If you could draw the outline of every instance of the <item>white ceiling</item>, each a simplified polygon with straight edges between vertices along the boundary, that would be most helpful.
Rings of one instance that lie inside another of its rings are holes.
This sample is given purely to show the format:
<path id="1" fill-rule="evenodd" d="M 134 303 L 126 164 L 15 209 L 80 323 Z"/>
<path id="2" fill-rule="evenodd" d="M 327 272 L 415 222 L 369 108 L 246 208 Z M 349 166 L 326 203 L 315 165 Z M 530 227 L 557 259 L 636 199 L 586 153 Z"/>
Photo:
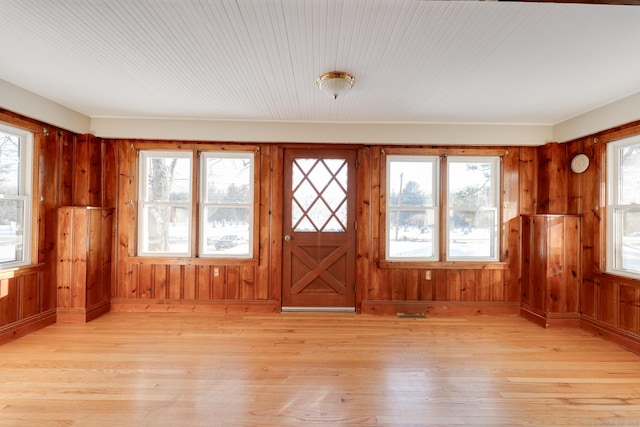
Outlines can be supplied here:
<path id="1" fill-rule="evenodd" d="M 293 0 L 231 1 L 193 0 L 0 0 L 0 78 L 90 117 L 172 118 L 258 121 L 555 124 L 640 91 L 640 6 L 621 6 L 475 1 Z M 335 102 L 322 94 L 314 84 L 318 75 L 331 70 L 347 71 L 357 78 L 352 92 Z"/>

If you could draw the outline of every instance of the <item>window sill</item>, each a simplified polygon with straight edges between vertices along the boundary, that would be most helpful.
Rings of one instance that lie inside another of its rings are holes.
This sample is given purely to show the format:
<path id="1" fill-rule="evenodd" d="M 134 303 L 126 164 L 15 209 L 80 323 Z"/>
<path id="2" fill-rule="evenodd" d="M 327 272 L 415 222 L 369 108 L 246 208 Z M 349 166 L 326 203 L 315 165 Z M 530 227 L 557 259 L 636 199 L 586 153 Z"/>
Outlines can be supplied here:
<path id="1" fill-rule="evenodd" d="M 17 267 L 13 267 L 4 269 L 0 269 L 0 280 L 8 279 L 23 276 L 28 275 L 44 270 L 45 265 L 43 262 L 38 264 L 33 264 Z"/>
<path id="2" fill-rule="evenodd" d="M 454 261 L 445 261 L 441 262 L 435 261 L 422 262 L 416 261 L 410 261 L 406 262 L 400 261 L 378 261 L 378 268 L 406 268 L 430 270 L 453 270 L 457 269 L 464 270 L 505 270 L 509 268 L 509 263 L 505 262 L 500 262 Z"/>
<path id="3" fill-rule="evenodd" d="M 239 265 L 258 265 L 258 259 L 219 258 L 182 257 L 173 257 L 143 256 L 127 257 L 127 262 L 134 264 L 154 264 L 177 265 Z"/>

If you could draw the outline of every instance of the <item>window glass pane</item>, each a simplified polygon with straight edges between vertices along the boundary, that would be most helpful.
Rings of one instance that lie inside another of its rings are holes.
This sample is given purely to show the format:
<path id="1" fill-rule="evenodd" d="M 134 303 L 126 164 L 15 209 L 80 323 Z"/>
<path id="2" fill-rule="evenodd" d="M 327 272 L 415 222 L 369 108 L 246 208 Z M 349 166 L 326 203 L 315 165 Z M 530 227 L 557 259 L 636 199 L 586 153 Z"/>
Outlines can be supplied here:
<path id="1" fill-rule="evenodd" d="M 171 157 L 146 157 L 147 184 L 145 197 L 144 201 L 155 202 L 189 201 L 191 197 L 191 162 L 190 158 Z"/>
<path id="2" fill-rule="evenodd" d="M 388 247 L 388 257 L 393 258 L 431 258 L 435 256 L 435 241 L 434 237 L 435 223 L 435 213 L 433 209 L 422 209 L 420 210 L 391 210 L 389 214 L 389 223 L 392 224 Z"/>
<path id="3" fill-rule="evenodd" d="M 20 137 L 18 136 L 2 132 L 0 132 L 0 194 L 7 195 L 19 195 L 20 162 Z"/>
<path id="4" fill-rule="evenodd" d="M 495 256 L 496 228 L 496 210 L 454 210 L 450 210 L 449 225 L 449 256 L 452 258 L 491 258 Z"/>
<path id="5" fill-rule="evenodd" d="M 622 235 L 621 236 L 622 242 L 620 250 L 621 268 L 625 270 L 632 270 L 640 273 L 640 209 L 636 209 L 623 210 L 621 222 Z"/>
<path id="6" fill-rule="evenodd" d="M 202 183 L 200 210 L 200 256 L 244 258 L 250 258 L 253 253 L 253 240 L 254 168 L 254 154 L 247 152 L 207 152 L 201 153 L 202 161 Z"/>
<path id="7" fill-rule="evenodd" d="M 0 199 L 0 262 L 18 262 L 23 260 L 24 226 L 24 216 L 25 200 L 14 200 Z"/>
<path id="8" fill-rule="evenodd" d="M 437 249 L 436 200 L 436 192 L 434 179 L 438 158 L 425 156 L 388 156 L 386 173 L 387 177 L 386 185 L 387 219 L 386 237 L 387 245 L 386 258 L 394 260 L 413 260 L 436 259 L 438 253 Z"/>
<path id="9" fill-rule="evenodd" d="M 620 199 L 618 204 L 640 204 L 640 144 L 625 147 L 620 150 L 620 168 L 619 172 L 620 176 L 619 180 L 620 186 Z"/>
<path id="10" fill-rule="evenodd" d="M 166 253 L 185 254 L 189 252 L 190 213 L 188 208 L 184 206 L 161 206 L 147 205 L 143 208 L 142 217 L 142 251 L 150 253 Z"/>
<path id="11" fill-rule="evenodd" d="M 249 204 L 253 198 L 250 190 L 251 176 L 251 160 L 246 158 L 213 157 L 209 156 L 206 159 L 206 189 L 205 200 L 212 203 Z"/>
<path id="12" fill-rule="evenodd" d="M 450 161 L 448 165 L 449 170 L 448 177 L 448 201 L 449 207 L 491 207 L 493 203 L 492 190 L 491 186 L 492 179 L 493 165 L 489 162 L 459 161 Z"/>
<path id="13" fill-rule="evenodd" d="M 251 224 L 250 217 L 250 209 L 243 207 L 212 207 L 210 206 L 205 208 L 204 212 L 207 219 L 206 226 L 204 229 L 205 249 L 206 253 L 211 254 L 245 255 L 250 253 L 249 244 L 251 240 L 250 237 Z"/>

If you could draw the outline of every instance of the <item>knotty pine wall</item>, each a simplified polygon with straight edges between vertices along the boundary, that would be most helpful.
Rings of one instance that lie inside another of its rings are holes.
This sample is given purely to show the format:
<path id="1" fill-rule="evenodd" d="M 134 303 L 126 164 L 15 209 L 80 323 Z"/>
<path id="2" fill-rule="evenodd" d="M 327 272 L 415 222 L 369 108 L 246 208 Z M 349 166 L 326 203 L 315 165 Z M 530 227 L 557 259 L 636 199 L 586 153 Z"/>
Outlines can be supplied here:
<path id="1" fill-rule="evenodd" d="M 137 187 L 137 151 L 142 147 L 149 148 L 149 141 L 111 140 L 106 142 L 107 147 L 115 147 L 118 168 L 113 185 L 117 190 L 116 211 L 116 279 L 113 292 L 112 310 L 207 310 L 211 309 L 279 311 L 281 306 L 282 176 L 283 144 L 256 144 L 257 159 L 259 210 L 258 259 L 254 262 L 226 260 L 136 257 Z M 453 264 L 449 263 L 382 265 L 380 258 L 380 217 L 383 206 L 380 199 L 382 153 L 388 146 L 357 147 L 359 163 L 356 194 L 358 210 L 357 263 L 357 310 L 364 312 L 393 313 L 409 310 L 428 311 L 446 302 L 447 308 L 470 309 L 475 312 L 482 309 L 516 312 L 520 302 L 519 214 L 535 212 L 536 203 L 536 149 L 531 147 L 501 147 L 501 152 L 508 151 L 503 161 L 501 181 L 503 202 L 501 263 L 495 265 L 476 263 Z M 190 143 L 182 141 L 154 141 L 156 148 L 207 148 L 216 143 Z M 483 155 L 491 148 L 467 148 L 450 149 L 470 154 Z M 468 303 L 460 307 L 456 303 Z M 416 147 L 407 147 L 414 152 Z"/>
<path id="2" fill-rule="evenodd" d="M 56 265 L 56 207 L 68 205 L 92 205 L 101 206 L 105 203 L 113 203 L 114 194 L 105 189 L 103 176 L 113 172 L 114 158 L 110 157 L 104 143 L 89 135 L 79 136 L 65 130 L 0 109 L 0 121 L 34 132 L 34 180 L 37 191 L 33 196 L 33 215 L 35 223 L 32 239 L 32 246 L 36 252 L 32 253 L 33 265 L 23 268 L 0 271 L 0 343 L 17 337 L 56 321 L 57 300 Z"/>
<path id="3" fill-rule="evenodd" d="M 34 130 L 37 189 L 34 212 L 37 224 L 33 238 L 37 248 L 37 263 L 27 268 L 0 272 L 0 343 L 55 321 L 56 306 L 55 255 L 55 211 L 58 206 L 95 206 L 115 208 L 114 271 L 111 292 L 113 309 L 132 310 L 260 309 L 278 311 L 280 306 L 282 190 L 282 144 L 257 144 L 259 179 L 259 256 L 255 263 L 165 259 L 141 259 L 135 257 L 136 183 L 135 141 L 98 139 L 90 135 L 77 135 L 5 110 L 0 110 L 0 121 Z M 518 306 L 520 298 L 520 213 L 580 214 L 582 218 L 582 250 L 583 282 L 580 294 L 582 325 L 627 345 L 640 342 L 640 285 L 639 281 L 604 274 L 604 242 L 605 154 L 607 141 L 640 133 L 639 121 L 563 144 L 550 144 L 540 147 L 502 147 L 510 153 L 503 160 L 501 181 L 503 201 L 501 267 L 458 268 L 450 265 L 402 266 L 380 264 L 380 174 L 382 147 L 359 147 L 358 197 L 358 309 L 364 312 L 392 312 L 430 309 L 436 307 L 478 310 Z M 567 167 L 571 158 L 577 152 L 587 153 L 592 163 L 584 174 L 572 174 Z M 174 141 L 155 141 L 160 145 L 181 145 Z"/>

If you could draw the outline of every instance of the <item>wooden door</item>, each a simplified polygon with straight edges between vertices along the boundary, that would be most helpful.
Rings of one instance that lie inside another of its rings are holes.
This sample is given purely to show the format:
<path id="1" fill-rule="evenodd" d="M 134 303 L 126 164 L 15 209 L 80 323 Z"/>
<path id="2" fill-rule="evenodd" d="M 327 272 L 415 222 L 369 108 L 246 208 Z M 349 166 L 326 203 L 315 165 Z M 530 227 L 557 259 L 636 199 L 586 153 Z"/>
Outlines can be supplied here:
<path id="1" fill-rule="evenodd" d="M 283 311 L 300 309 L 309 310 L 336 310 L 353 311 L 355 307 L 355 272 L 356 226 L 355 222 L 356 164 L 356 151 L 335 149 L 285 149 L 284 156 L 283 257 Z"/>

